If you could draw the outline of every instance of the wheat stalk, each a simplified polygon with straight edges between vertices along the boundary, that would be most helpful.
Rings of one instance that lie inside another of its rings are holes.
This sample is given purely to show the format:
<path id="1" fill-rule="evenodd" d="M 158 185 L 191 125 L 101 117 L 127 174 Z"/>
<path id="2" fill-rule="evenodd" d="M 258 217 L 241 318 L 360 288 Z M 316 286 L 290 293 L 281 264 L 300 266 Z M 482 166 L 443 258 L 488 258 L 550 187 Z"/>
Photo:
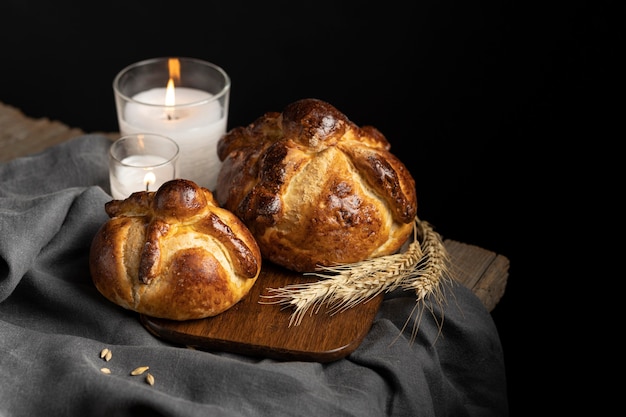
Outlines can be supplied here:
<path id="1" fill-rule="evenodd" d="M 402 333 L 413 315 L 415 315 L 414 326 L 412 330 L 410 342 L 414 342 L 425 309 L 428 309 L 437 323 L 440 331 L 443 324 L 443 312 L 441 320 L 434 315 L 434 305 L 442 306 L 445 300 L 444 292 L 446 285 L 451 283 L 450 266 L 450 258 L 441 238 L 427 222 L 420 222 L 422 238 L 421 248 L 423 256 L 415 267 L 413 274 L 407 276 L 401 286 L 406 290 L 414 290 L 416 294 L 416 304 L 402 329 Z"/>
<path id="2" fill-rule="evenodd" d="M 322 267 L 316 272 L 305 274 L 320 277 L 320 281 L 288 285 L 281 288 L 268 288 L 269 295 L 262 295 L 265 300 L 262 304 L 278 304 L 294 308 L 289 325 L 299 325 L 307 312 L 317 313 L 323 305 L 329 306 L 329 313 L 334 314 L 368 301 L 384 292 L 389 292 L 398 288 L 415 291 L 417 306 L 423 306 L 426 299 L 431 295 L 435 296 L 435 301 L 441 303 L 443 299 L 443 294 L 439 284 L 447 277 L 448 254 L 439 236 L 427 222 L 420 221 L 416 215 L 414 223 L 414 239 L 403 252 L 353 263 Z M 417 310 L 421 314 L 423 308 Z M 418 241 L 421 234 L 422 242 Z"/>

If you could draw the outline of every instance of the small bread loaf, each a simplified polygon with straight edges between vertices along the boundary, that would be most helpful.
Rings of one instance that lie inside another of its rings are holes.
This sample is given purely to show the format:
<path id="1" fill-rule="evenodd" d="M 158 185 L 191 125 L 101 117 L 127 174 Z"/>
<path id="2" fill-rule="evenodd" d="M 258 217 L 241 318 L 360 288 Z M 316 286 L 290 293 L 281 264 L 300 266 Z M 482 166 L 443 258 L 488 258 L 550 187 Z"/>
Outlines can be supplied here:
<path id="1" fill-rule="evenodd" d="M 249 229 L 232 213 L 220 207 L 209 190 L 187 180 L 177 179 L 165 183 L 155 192 L 137 192 L 124 200 L 113 200 L 105 204 L 105 210 L 110 218 L 99 230 L 92 241 L 89 260 L 92 279 L 99 292 L 111 301 L 123 307 L 149 316 L 175 320 L 199 319 L 214 316 L 230 308 L 247 294 L 255 282 L 261 270 L 261 252 Z"/>
<path id="2" fill-rule="evenodd" d="M 249 125 L 232 129 L 218 141 L 218 154 L 223 163 L 219 173 L 215 194 L 218 203 L 241 218 L 256 238 L 264 259 L 298 272 L 314 271 L 317 267 L 356 262 L 397 252 L 412 233 L 417 209 L 415 182 L 403 163 L 390 152 L 390 144 L 382 133 L 372 126 L 359 127 L 333 106 L 318 99 L 303 99 L 290 104 L 281 112 L 268 112 Z"/>

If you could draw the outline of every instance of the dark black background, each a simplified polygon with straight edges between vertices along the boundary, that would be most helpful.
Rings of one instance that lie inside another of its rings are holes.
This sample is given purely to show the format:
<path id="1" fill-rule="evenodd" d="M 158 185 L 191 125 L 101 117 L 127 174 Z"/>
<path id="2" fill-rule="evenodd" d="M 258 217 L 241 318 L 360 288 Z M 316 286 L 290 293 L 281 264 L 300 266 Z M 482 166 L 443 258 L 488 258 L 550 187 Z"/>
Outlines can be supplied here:
<path id="1" fill-rule="evenodd" d="M 563 217 L 573 216 L 569 207 L 572 176 L 563 166 L 585 166 L 572 161 L 580 133 L 588 143 L 601 136 L 604 122 L 594 121 L 587 109 L 603 105 L 602 93 L 607 89 L 611 58 L 625 52 L 613 45 L 624 38 L 614 30 L 611 2 L 592 8 L 577 0 L 559 6 L 531 5 L 524 2 L 470 2 L 462 1 L 388 2 L 351 5 L 325 0 L 313 2 L 133 2 L 116 0 L 98 3 L 58 1 L 8 0 L 1 7 L 0 101 L 18 108 L 30 117 L 47 117 L 90 132 L 118 130 L 111 82 L 118 71 L 136 61 L 161 56 L 188 56 L 210 61 L 226 69 L 232 81 L 229 127 L 247 124 L 268 110 L 280 111 L 285 105 L 300 98 L 313 97 L 328 101 L 359 125 L 370 124 L 382 131 L 416 179 L 420 218 L 431 223 L 444 238 L 477 245 L 508 257 L 511 263 L 507 291 L 492 314 L 500 332 L 506 359 L 511 416 L 537 408 L 543 397 L 552 398 L 551 386 L 559 376 L 552 370 L 561 352 L 552 343 L 558 330 L 550 313 L 561 278 L 551 272 L 564 260 L 551 249 L 563 241 Z"/>

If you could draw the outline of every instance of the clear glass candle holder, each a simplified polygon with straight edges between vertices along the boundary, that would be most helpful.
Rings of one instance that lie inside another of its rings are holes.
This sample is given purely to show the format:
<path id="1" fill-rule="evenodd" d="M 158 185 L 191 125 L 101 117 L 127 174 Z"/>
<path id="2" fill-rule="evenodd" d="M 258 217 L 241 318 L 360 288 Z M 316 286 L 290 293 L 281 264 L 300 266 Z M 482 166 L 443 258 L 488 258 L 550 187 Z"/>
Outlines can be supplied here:
<path id="1" fill-rule="evenodd" d="M 118 139 L 110 146 L 109 159 L 109 173 L 112 198 L 119 200 L 128 198 L 132 193 L 140 191 L 155 191 L 164 183 L 178 177 L 179 146 L 172 138 L 155 134 L 129 134 Z"/>
<path id="2" fill-rule="evenodd" d="M 191 58 L 182 58 L 161 57 L 138 62 L 121 70 L 114 79 L 113 85 L 119 128 L 122 135 L 134 133 L 156 133 L 172 138 L 177 142 L 180 148 L 180 178 L 189 179 L 206 188 L 214 190 L 221 164 L 217 154 L 217 142 L 226 131 L 231 83 L 228 74 L 221 68 L 213 63 Z"/>

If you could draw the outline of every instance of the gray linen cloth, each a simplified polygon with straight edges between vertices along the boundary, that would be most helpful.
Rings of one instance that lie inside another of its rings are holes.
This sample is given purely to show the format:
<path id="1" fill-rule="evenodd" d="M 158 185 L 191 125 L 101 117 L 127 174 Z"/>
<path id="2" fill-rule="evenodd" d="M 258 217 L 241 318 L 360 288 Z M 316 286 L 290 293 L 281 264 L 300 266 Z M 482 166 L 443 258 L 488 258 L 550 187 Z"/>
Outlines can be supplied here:
<path id="1" fill-rule="evenodd" d="M 141 324 L 137 315 L 108 301 L 95 289 L 89 274 L 88 255 L 91 241 L 97 229 L 108 219 L 103 205 L 110 200 L 107 162 L 108 138 L 98 135 L 83 135 L 38 154 L 0 164 L 0 416 L 275 416 L 508 416 L 508 408 L 503 352 L 495 325 L 480 301 L 466 288 L 456 284 L 446 290 L 447 304 L 423 315 L 415 343 L 410 343 L 412 323 L 402 330 L 415 305 L 414 294 L 404 292 L 388 293 L 363 344 L 347 357 L 330 363 L 273 360 L 222 352 L 210 352 L 183 348 L 151 335 Z M 128 375 L 131 369 L 148 364 L 156 382 L 152 387 L 141 377 Z M 100 351 L 107 346 L 114 356 L 107 362 L 100 358 Z M 108 376 L 99 371 L 104 365 L 112 370 Z M 433 317 L 444 317 L 442 329 Z"/>

